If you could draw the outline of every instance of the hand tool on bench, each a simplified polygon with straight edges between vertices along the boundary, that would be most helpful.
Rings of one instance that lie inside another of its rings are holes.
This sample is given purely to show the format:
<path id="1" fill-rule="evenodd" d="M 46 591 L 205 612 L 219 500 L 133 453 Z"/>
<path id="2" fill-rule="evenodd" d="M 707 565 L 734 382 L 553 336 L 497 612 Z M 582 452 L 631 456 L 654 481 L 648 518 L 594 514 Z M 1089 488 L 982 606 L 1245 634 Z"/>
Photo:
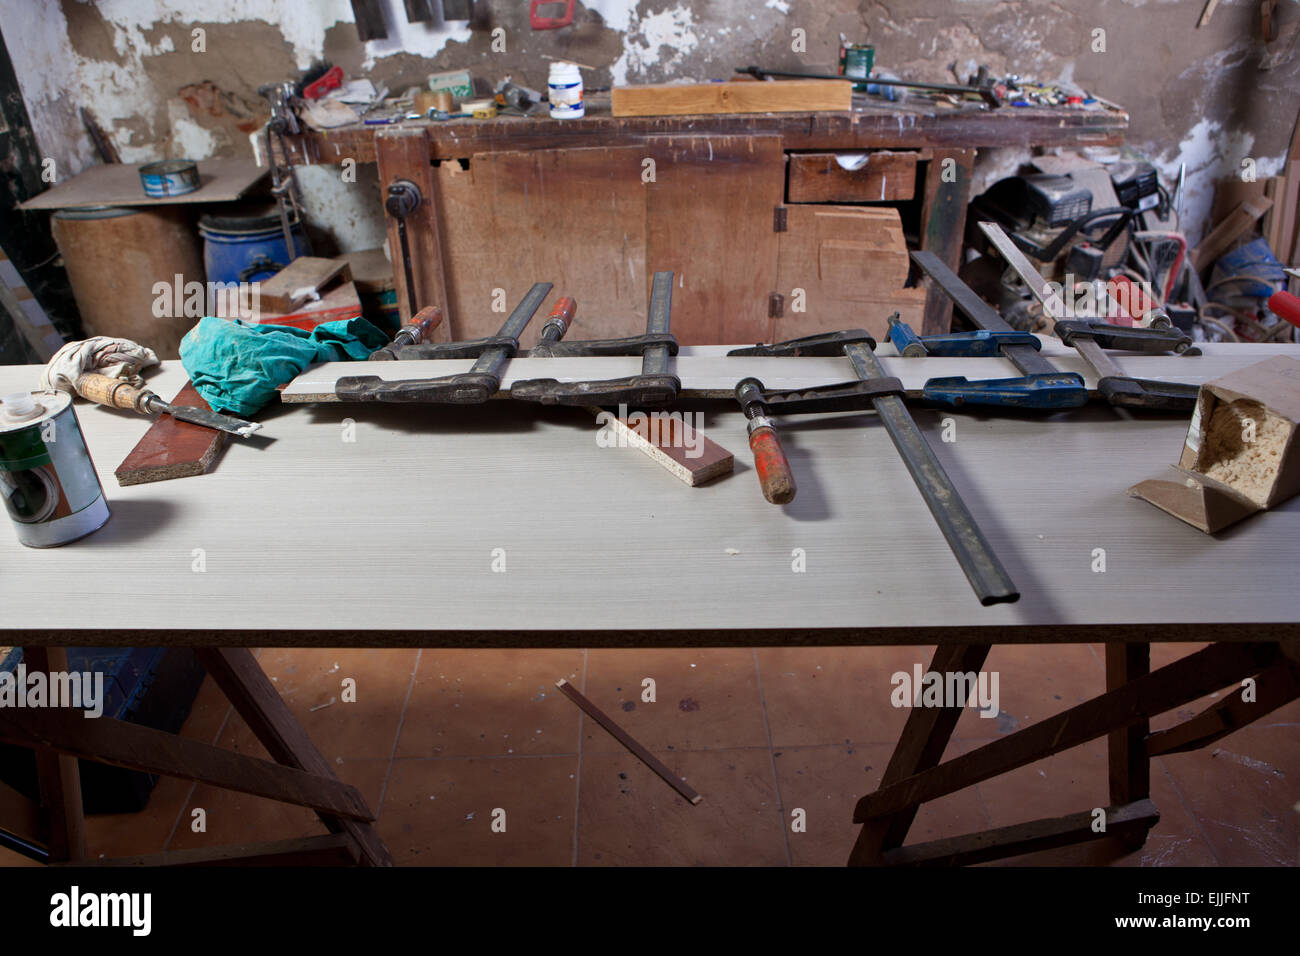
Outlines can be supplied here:
<path id="1" fill-rule="evenodd" d="M 376 375 L 360 375 L 341 378 L 336 382 L 336 394 L 342 401 L 371 401 L 405 403 L 479 404 L 487 401 L 499 390 L 502 373 L 510 360 L 518 351 L 518 339 L 552 288 L 552 283 L 535 283 L 512 312 L 495 336 L 457 342 L 408 345 L 393 349 L 393 359 L 477 359 L 470 370 L 463 373 L 427 379 L 389 382 Z"/>
<path id="2" fill-rule="evenodd" d="M 247 438 L 261 428 L 261 424 L 205 409 L 168 403 L 151 390 L 133 385 L 126 380 L 114 378 L 95 372 L 88 372 L 78 377 L 75 383 L 76 392 L 84 398 L 103 405 L 136 412 L 143 415 L 167 414 L 176 419 Z"/>
<path id="3" fill-rule="evenodd" d="M 1045 314 L 1055 321 L 1054 332 L 1065 344 L 1075 348 L 1099 377 L 1098 390 L 1111 405 L 1173 411 L 1190 411 L 1195 407 L 1199 386 L 1139 379 L 1126 376 L 1102 349 L 1121 349 L 1152 354 L 1174 352 L 1189 356 L 1199 355 L 1190 338 L 1175 328 L 1167 317 L 1157 316 L 1150 327 L 1129 327 L 1065 319 L 1065 304 L 1028 259 L 996 223 L 982 222 L 979 226 L 994 246 L 1043 306 Z"/>
<path id="4" fill-rule="evenodd" d="M 681 388 L 680 380 L 669 372 L 669 358 L 679 350 L 671 329 L 672 271 L 654 273 L 645 334 L 626 338 L 563 342 L 558 339 L 543 342 L 528 353 L 530 357 L 552 357 L 642 355 L 642 370 L 640 374 L 623 378 L 562 383 L 555 379 L 532 379 L 514 383 L 511 389 L 512 398 L 549 405 L 588 406 L 624 405 L 638 407 L 671 404 L 677 397 Z"/>
<path id="5" fill-rule="evenodd" d="M 1078 373 L 1061 372 L 1040 354 L 1041 345 L 1034 335 L 1031 342 L 1022 342 L 1018 337 L 1005 337 L 1015 330 L 932 252 L 912 252 L 912 258 L 980 331 L 995 333 L 998 351 L 1022 372 L 1022 377 L 972 381 L 962 376 L 935 378 L 926 382 L 922 393 L 925 399 L 953 407 L 969 404 L 1042 409 L 1058 409 L 1082 406 L 1089 399 L 1084 380 Z M 927 340 L 911 334 L 911 338 L 924 344 Z M 891 327 L 891 341 L 895 333 Z"/>
<path id="6" fill-rule="evenodd" d="M 437 306 L 429 306 L 415 314 L 412 319 L 398 331 L 388 345 L 378 349 L 369 356 L 369 361 L 389 361 L 397 359 L 396 350 L 408 346 L 421 344 L 427 340 L 431 332 L 439 326 L 443 320 L 443 314 Z"/>
<path id="7" fill-rule="evenodd" d="M 736 397 L 750 422 L 751 446 L 757 433 L 756 464 L 768 500 L 794 498 L 793 476 L 789 476 L 788 493 L 784 486 L 789 468 L 770 418 L 775 415 L 875 409 L 897 450 L 982 605 L 1018 601 L 1019 594 L 935 454 L 905 407 L 902 384 L 897 378 L 887 377 L 873 351 L 875 342 L 864 330 L 854 329 L 730 351 L 728 356 L 779 356 L 846 355 L 858 376 L 857 381 L 786 393 L 768 392 L 757 378 L 746 378 L 737 384 Z"/>

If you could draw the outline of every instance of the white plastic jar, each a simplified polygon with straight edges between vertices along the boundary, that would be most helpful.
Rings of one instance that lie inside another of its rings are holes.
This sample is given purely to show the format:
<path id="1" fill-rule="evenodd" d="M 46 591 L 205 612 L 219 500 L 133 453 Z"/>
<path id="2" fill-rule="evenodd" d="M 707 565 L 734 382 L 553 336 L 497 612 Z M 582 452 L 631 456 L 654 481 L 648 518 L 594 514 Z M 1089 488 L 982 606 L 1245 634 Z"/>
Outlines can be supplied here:
<path id="1" fill-rule="evenodd" d="M 585 115 L 583 96 L 583 84 L 578 65 L 569 62 L 555 61 L 550 64 L 548 83 L 548 95 L 551 117 L 558 119 L 570 119 L 581 118 Z"/>

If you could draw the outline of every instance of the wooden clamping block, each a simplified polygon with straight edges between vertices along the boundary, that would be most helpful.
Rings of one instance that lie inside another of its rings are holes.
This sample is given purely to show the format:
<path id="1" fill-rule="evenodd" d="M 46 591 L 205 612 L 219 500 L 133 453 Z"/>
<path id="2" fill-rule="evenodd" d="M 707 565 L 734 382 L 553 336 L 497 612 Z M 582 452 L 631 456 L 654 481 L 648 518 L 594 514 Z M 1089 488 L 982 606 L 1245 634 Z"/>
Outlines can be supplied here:
<path id="1" fill-rule="evenodd" d="M 259 307 L 265 311 L 279 313 L 290 313 L 313 298 L 312 293 L 318 294 L 336 282 L 351 282 L 351 268 L 346 259 L 333 259 L 303 256 L 296 259 L 279 272 L 259 284 Z"/>

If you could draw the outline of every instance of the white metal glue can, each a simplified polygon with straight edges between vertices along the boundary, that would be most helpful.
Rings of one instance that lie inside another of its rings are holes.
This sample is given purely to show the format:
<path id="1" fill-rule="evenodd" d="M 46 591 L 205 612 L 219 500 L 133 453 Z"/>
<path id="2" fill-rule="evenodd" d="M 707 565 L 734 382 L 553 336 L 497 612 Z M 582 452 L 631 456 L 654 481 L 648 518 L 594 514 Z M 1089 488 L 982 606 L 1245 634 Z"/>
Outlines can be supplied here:
<path id="1" fill-rule="evenodd" d="M 583 83 L 578 65 L 572 63 L 557 61 L 551 63 L 548 81 L 548 96 L 551 118 L 568 119 L 581 118 L 585 115 L 583 95 Z"/>
<path id="2" fill-rule="evenodd" d="M 68 393 L 51 390 L 10 394 L 0 400 L 0 491 L 21 543 L 34 548 L 54 547 L 79 539 L 103 526 L 111 515 L 92 461 L 86 446 Z"/>

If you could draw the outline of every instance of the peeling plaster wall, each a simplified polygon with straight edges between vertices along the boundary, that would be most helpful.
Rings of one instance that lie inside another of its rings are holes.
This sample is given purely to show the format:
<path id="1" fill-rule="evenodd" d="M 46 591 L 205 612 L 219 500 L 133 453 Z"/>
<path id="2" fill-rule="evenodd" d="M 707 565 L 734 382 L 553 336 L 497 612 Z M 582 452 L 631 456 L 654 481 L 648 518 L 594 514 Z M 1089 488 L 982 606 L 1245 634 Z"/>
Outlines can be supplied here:
<path id="1" fill-rule="evenodd" d="M 248 153 L 248 132 L 260 125 L 266 110 L 255 89 L 264 82 L 292 77 L 322 54 L 351 75 L 366 73 L 396 90 L 420 82 L 429 72 L 468 66 L 485 85 L 506 74 L 533 87 L 544 87 L 550 55 L 589 65 L 588 86 L 728 76 L 734 67 L 751 63 L 795 69 L 823 69 L 834 63 L 840 33 L 876 44 L 878 64 L 905 76 L 944 80 L 953 63 L 964 76 L 980 64 L 1038 79 L 1072 81 L 1128 108 L 1133 119 L 1128 144 L 1155 160 L 1170 182 L 1187 163 L 1186 227 L 1194 238 L 1200 233 L 1216 180 L 1239 171 L 1243 157 L 1255 158 L 1260 177 L 1279 170 L 1300 103 L 1300 57 L 1267 74 L 1256 69 L 1262 48 L 1255 0 L 1222 0 L 1207 28 L 1194 28 L 1203 4 L 1162 0 L 957 0 L 589 0 L 569 29 L 532 32 L 524 0 L 477 0 L 475 23 L 408 24 L 399 0 L 384 0 L 390 38 L 361 44 L 348 0 L 0 0 L 0 18 L 42 153 L 55 159 L 60 179 L 95 161 L 76 109 L 86 105 L 110 134 L 126 161 Z M 983 179 L 1015 166 L 1016 155 L 982 154 Z M 1283 26 L 1300 18 L 1299 0 L 1280 0 L 1278 16 Z M 791 30 L 806 31 L 807 52 L 792 52 Z M 506 52 L 492 51 L 492 30 L 505 30 Z M 1093 51 L 1096 29 L 1105 30 L 1105 52 Z"/>

